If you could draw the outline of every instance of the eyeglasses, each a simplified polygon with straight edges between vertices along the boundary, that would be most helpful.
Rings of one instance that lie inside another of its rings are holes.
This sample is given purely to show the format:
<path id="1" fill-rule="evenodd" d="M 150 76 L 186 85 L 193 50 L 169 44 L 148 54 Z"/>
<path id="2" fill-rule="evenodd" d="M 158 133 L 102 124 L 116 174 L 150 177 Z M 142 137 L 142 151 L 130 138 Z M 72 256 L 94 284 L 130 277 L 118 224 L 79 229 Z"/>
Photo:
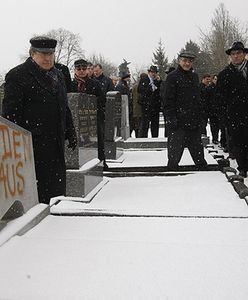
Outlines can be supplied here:
<path id="1" fill-rule="evenodd" d="M 82 67 L 79 66 L 74 68 L 78 71 L 83 70 L 87 70 L 87 67 L 80 66 Z"/>

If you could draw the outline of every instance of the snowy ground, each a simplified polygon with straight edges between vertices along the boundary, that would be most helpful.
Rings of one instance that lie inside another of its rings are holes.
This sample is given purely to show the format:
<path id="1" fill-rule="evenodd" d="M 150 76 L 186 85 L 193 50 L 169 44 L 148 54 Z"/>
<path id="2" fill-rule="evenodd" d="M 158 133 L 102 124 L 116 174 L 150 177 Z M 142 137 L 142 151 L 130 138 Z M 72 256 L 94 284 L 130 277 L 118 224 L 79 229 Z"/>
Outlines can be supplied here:
<path id="1" fill-rule="evenodd" d="M 233 299 L 246 300 L 248 292 L 247 280 L 248 276 L 248 208 L 246 202 L 238 197 L 231 185 L 221 172 L 190 172 L 186 175 L 169 177 L 162 176 L 148 177 L 108 178 L 109 181 L 89 204 L 69 201 L 62 201 L 51 209 L 54 214 L 77 213 L 82 216 L 72 216 L 50 215 L 39 224 L 22 236 L 15 236 L 0 248 L 0 276 L 1 282 L 0 299 L 22 300 L 61 299 L 181 299 L 186 300 Z M 158 165 L 165 156 L 163 151 L 145 151 L 144 155 L 137 155 L 138 152 L 130 151 L 125 163 Z M 185 152 L 182 164 L 188 164 L 189 155 Z M 209 155 L 208 160 L 213 161 Z"/>

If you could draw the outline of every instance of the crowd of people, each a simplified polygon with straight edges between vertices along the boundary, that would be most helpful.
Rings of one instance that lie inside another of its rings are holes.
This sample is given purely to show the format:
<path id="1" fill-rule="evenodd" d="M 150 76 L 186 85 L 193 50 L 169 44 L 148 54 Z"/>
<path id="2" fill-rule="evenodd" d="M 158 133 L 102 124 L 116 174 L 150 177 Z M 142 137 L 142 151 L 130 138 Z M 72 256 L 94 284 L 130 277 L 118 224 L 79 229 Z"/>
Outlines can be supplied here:
<path id="1" fill-rule="evenodd" d="M 248 49 L 240 42 L 236 42 L 225 52 L 230 58 L 230 63 L 218 74 L 205 74 L 200 80 L 193 67 L 197 54 L 184 50 L 179 54 L 177 66 L 168 68 L 166 79 L 162 81 L 157 66 L 151 65 L 146 72 L 141 74 L 138 81 L 130 88 L 130 81 L 131 75 L 128 68 L 120 70 L 118 78 L 105 76 L 101 64 L 93 64 L 82 58 L 74 61 L 74 72 L 72 80 L 68 67 L 55 62 L 55 50 L 57 41 L 51 38 L 40 36 L 30 39 L 30 57 L 22 64 L 14 68 L 7 73 L 4 86 L 4 97 L 2 107 L 2 116 L 32 132 L 39 201 L 45 203 L 49 203 L 50 198 L 59 195 L 65 195 L 66 191 L 65 180 L 66 169 L 64 155 L 65 140 L 68 140 L 68 147 L 75 149 L 77 141 L 71 113 L 67 101 L 67 92 L 94 94 L 97 98 L 98 156 L 107 170 L 104 149 L 105 106 L 107 91 L 118 91 L 123 95 L 127 95 L 129 103 L 130 134 L 142 138 L 148 137 L 148 131 L 150 127 L 152 137 L 158 137 L 160 112 L 162 112 L 165 120 L 165 136 L 168 136 L 168 170 L 177 171 L 185 147 L 188 148 L 194 162 L 200 171 L 207 168 L 201 137 L 207 134 L 206 128 L 209 121 L 213 144 L 218 144 L 229 153 L 229 158 L 236 158 L 240 175 L 246 178 L 248 169 L 248 67 L 246 56 Z"/>

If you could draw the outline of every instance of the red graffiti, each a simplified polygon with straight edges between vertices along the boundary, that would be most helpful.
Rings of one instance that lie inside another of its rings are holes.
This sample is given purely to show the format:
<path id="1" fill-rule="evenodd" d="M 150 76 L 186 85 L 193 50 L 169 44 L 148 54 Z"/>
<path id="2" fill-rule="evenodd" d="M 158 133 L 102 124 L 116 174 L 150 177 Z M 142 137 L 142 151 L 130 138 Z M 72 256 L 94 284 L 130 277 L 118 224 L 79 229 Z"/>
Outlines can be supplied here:
<path id="1" fill-rule="evenodd" d="M 28 164 L 32 161 L 32 141 L 30 135 L 24 133 L 20 131 L 12 129 L 6 125 L 1 123 L 0 126 L 0 191 L 3 187 L 3 194 L 5 198 L 15 197 L 22 195 L 25 191 L 25 168 L 28 168 Z"/>

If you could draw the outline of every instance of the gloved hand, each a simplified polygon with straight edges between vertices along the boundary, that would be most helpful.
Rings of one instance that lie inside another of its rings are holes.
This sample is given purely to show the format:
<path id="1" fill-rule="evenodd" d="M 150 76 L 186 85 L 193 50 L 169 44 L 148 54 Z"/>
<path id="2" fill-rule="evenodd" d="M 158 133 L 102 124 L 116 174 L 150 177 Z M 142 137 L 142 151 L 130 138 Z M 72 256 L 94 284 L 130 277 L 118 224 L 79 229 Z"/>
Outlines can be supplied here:
<path id="1" fill-rule="evenodd" d="M 167 117 L 166 121 L 166 125 L 169 129 L 174 130 L 176 130 L 178 127 L 178 122 L 176 118 L 177 117 Z"/>
<path id="2" fill-rule="evenodd" d="M 69 143 L 68 143 L 67 147 L 72 149 L 74 151 L 77 145 L 77 140 L 76 136 L 70 136 L 68 139 Z"/>

